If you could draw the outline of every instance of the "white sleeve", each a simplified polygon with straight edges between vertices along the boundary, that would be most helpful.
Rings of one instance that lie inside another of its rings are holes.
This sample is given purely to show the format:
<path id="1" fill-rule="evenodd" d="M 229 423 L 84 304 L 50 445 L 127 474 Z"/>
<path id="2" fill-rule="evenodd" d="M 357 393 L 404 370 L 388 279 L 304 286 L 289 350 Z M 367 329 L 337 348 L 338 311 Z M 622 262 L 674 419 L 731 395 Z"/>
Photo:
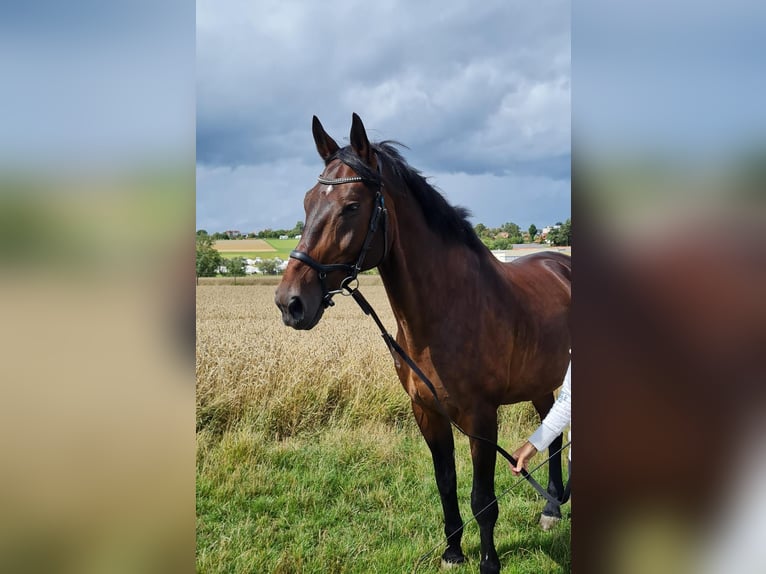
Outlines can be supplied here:
<path id="1" fill-rule="evenodd" d="M 536 431 L 532 434 L 528 440 L 539 451 L 546 449 L 556 437 L 562 433 L 571 420 L 571 361 L 570 361 L 559 396 L 549 412 L 544 419 Z"/>

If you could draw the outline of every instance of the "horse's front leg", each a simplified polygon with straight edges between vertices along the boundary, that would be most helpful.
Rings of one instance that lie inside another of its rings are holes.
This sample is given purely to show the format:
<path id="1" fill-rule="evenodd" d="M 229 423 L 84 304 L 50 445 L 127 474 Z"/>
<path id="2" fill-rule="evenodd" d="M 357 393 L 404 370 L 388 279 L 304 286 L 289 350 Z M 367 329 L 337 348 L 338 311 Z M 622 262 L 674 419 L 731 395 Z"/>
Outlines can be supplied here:
<path id="1" fill-rule="evenodd" d="M 458 506 L 453 434 L 450 423 L 442 414 L 425 409 L 413 401 L 412 409 L 419 427 L 430 449 L 432 455 L 436 482 L 439 491 L 444 517 L 444 530 L 448 546 L 442 556 L 442 561 L 450 565 L 464 562 L 465 558 L 461 548 L 462 530 L 463 523 Z"/>
<path id="2" fill-rule="evenodd" d="M 493 445 L 481 440 L 470 439 L 471 451 L 473 466 L 473 485 L 471 499 L 471 504 L 473 513 L 479 526 L 481 555 L 480 570 L 481 574 L 494 574 L 500 572 L 500 564 L 494 542 L 494 529 L 499 513 L 494 487 L 494 478 L 496 459 L 496 450 Z M 497 408 L 487 407 L 470 415 L 463 426 L 470 434 L 496 442 L 497 438 Z"/>
<path id="3" fill-rule="evenodd" d="M 548 463 L 549 477 L 547 488 L 547 492 L 556 499 L 562 499 L 564 488 L 562 473 L 561 452 L 560 452 L 563 442 L 563 435 L 560 435 L 549 445 L 548 452 L 550 458 Z M 561 518 L 560 504 L 555 504 L 552 502 L 548 501 L 545 506 L 540 517 L 539 524 L 543 530 L 548 530 L 557 524 Z M 545 417 L 555 401 L 553 392 L 542 399 L 537 401 L 532 401 L 542 421 Z"/>

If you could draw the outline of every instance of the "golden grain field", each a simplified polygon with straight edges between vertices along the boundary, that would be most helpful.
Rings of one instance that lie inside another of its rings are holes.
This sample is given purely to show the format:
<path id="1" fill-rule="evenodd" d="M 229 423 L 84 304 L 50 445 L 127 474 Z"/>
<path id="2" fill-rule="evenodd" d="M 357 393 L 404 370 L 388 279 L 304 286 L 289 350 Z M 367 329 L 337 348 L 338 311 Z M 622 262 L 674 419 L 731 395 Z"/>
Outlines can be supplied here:
<path id="1" fill-rule="evenodd" d="M 220 252 L 238 252 L 255 251 L 272 252 L 277 251 L 276 249 L 263 239 L 237 239 L 235 240 L 216 240 L 214 243 L 214 248 Z"/>
<path id="2" fill-rule="evenodd" d="M 274 293 L 280 277 L 259 277 L 244 285 L 223 284 L 216 280 L 200 282 L 197 288 L 197 357 L 196 368 L 197 390 L 197 428 L 218 433 L 244 427 L 271 440 L 320 431 L 329 427 L 358 427 L 372 423 L 415 428 L 408 398 L 397 377 L 391 357 L 372 319 L 365 315 L 350 297 L 335 296 L 336 305 L 327 310 L 319 324 L 310 331 L 296 331 L 283 325 L 280 313 L 274 303 Z M 379 276 L 361 276 L 361 289 L 391 333 L 395 333 L 395 322 Z M 524 433 L 539 422 L 530 404 L 501 407 L 500 425 Z"/>
<path id="3" fill-rule="evenodd" d="M 280 314 L 273 301 L 275 285 L 254 284 L 250 285 L 200 285 L 197 289 L 197 426 L 222 431 L 244 422 L 248 427 L 278 438 L 317 430 L 328 425 L 353 425 L 369 422 L 397 423 L 411 418 L 409 400 L 398 381 L 391 357 L 372 320 L 365 316 L 349 297 L 336 296 L 336 305 L 327 311 L 317 327 L 310 331 L 296 331 L 283 326 Z M 379 277 L 364 277 L 364 292 L 390 330 L 394 328 L 394 321 Z"/>

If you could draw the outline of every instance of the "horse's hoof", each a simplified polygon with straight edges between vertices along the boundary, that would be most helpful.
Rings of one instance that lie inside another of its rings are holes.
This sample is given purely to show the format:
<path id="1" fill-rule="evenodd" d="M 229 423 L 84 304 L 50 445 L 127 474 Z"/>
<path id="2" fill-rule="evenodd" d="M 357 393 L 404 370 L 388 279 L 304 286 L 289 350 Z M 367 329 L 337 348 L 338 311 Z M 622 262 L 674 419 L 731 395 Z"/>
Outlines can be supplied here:
<path id="1" fill-rule="evenodd" d="M 465 562 L 465 556 L 460 552 L 448 549 L 444 553 L 442 556 L 441 565 L 442 569 L 448 569 Z"/>
<path id="2" fill-rule="evenodd" d="M 554 527 L 561 519 L 560 517 L 550 516 L 544 514 L 540 516 L 539 525 L 543 531 L 548 531 Z"/>
<path id="3" fill-rule="evenodd" d="M 485 563 L 480 565 L 480 574 L 499 574 L 500 570 L 500 563 L 494 564 Z"/>
<path id="4" fill-rule="evenodd" d="M 464 563 L 466 558 L 462 558 L 456 561 L 449 561 L 444 558 L 442 558 L 441 563 L 441 568 L 444 569 L 450 569 L 458 566 Z"/>

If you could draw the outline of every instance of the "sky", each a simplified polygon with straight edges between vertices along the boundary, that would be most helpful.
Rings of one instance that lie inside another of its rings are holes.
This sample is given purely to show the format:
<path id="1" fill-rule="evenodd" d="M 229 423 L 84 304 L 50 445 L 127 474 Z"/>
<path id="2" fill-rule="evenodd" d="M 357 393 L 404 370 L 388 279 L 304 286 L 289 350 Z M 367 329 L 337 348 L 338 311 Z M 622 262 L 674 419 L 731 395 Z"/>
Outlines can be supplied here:
<path id="1" fill-rule="evenodd" d="M 285 1 L 201 0 L 197 2 L 196 112 L 197 227 L 211 232 L 232 229 L 247 232 L 268 228 L 291 228 L 304 217 L 303 197 L 324 167 L 315 149 L 311 129 L 312 115 L 318 115 L 328 133 L 342 145 L 347 144 L 352 112 L 360 114 L 372 142 L 390 139 L 405 143 L 404 155 L 451 203 L 469 208 L 472 222 L 493 226 L 512 221 L 525 228 L 533 223 L 540 227 L 570 218 L 571 182 L 570 99 L 570 3 L 555 1 L 526 2 L 499 0 L 472 3 L 454 0 L 433 4 L 388 0 L 375 2 L 339 1 L 320 3 Z"/>

